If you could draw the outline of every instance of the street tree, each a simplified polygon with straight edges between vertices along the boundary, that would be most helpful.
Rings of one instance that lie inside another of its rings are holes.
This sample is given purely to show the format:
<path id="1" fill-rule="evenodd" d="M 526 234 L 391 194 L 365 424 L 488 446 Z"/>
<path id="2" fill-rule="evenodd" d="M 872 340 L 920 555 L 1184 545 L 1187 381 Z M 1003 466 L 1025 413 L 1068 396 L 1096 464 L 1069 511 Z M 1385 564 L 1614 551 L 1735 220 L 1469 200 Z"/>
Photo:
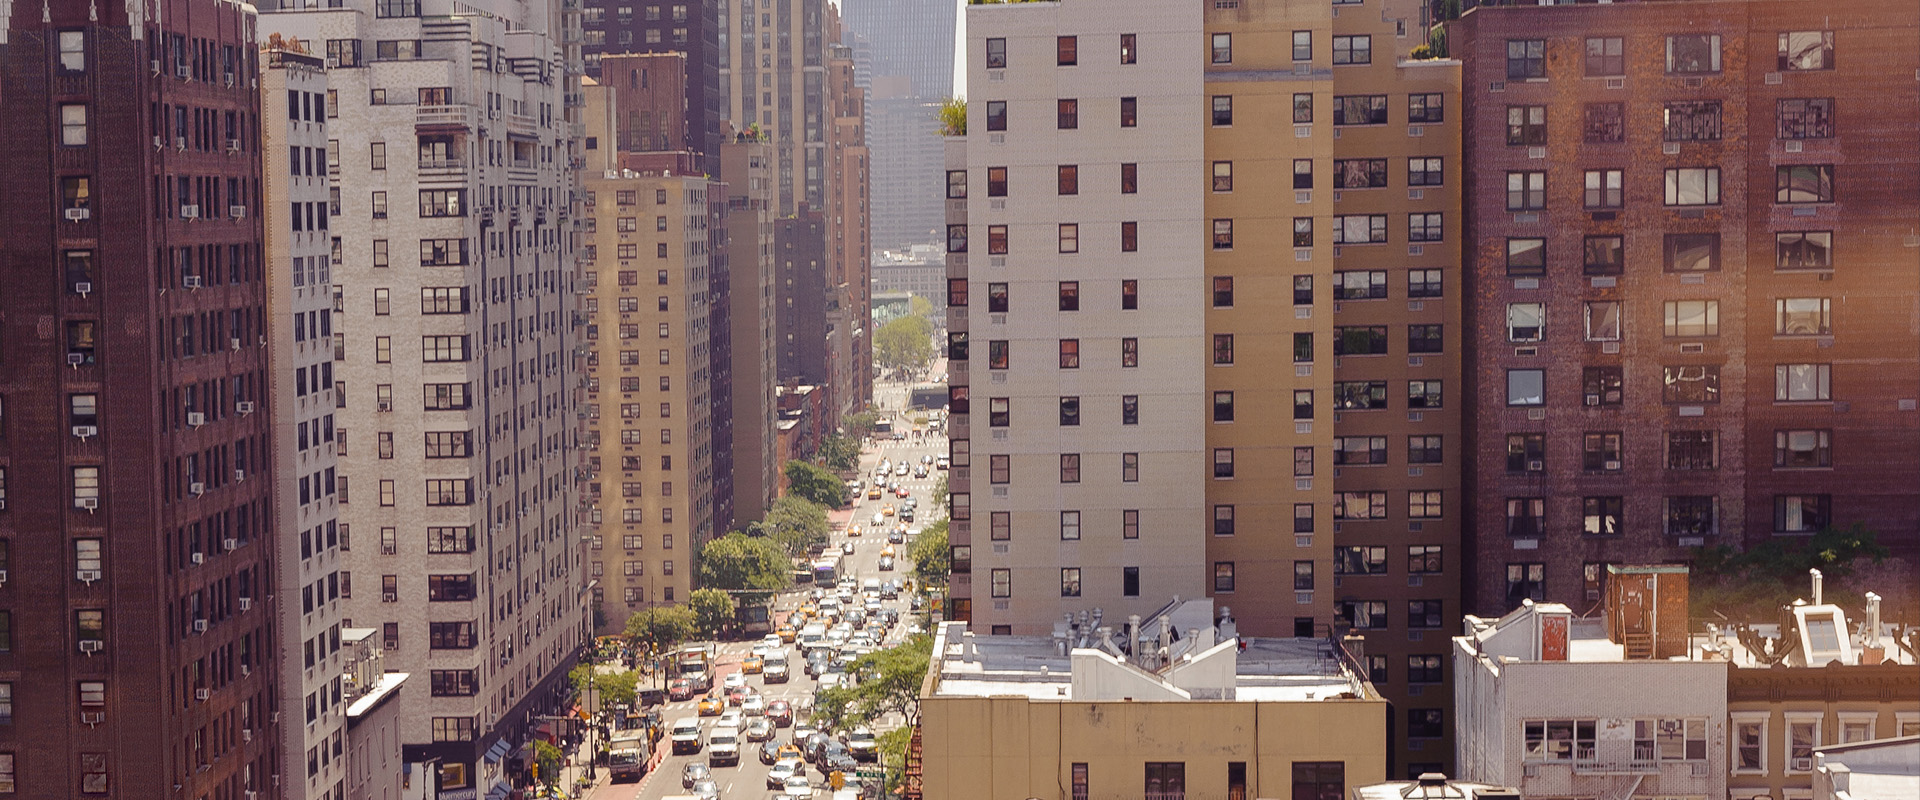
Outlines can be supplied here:
<path id="1" fill-rule="evenodd" d="M 580 695 L 584 698 L 589 692 L 589 680 L 591 680 L 591 693 L 599 698 L 599 707 L 603 709 L 620 704 L 632 705 L 636 696 L 638 673 L 634 671 L 604 672 L 593 672 L 592 665 L 582 664 L 575 667 L 569 674 L 570 681 Z"/>
<path id="2" fill-rule="evenodd" d="M 931 339 L 933 331 L 931 322 L 922 316 L 904 315 L 882 325 L 874 335 L 874 357 L 881 365 L 890 369 L 902 369 L 925 367 L 935 355 Z"/>
<path id="3" fill-rule="evenodd" d="M 781 543 L 769 538 L 751 536 L 736 530 L 723 537 L 709 541 L 701 547 L 698 562 L 699 585 L 717 589 L 769 593 L 787 588 L 792 578 L 791 562 Z"/>
<path id="4" fill-rule="evenodd" d="M 848 415 L 841 421 L 840 427 L 846 435 L 857 440 L 871 433 L 881 417 L 876 411 L 864 411 Z"/>
<path id="5" fill-rule="evenodd" d="M 931 320 L 934 310 L 932 302 L 923 296 L 913 294 L 909 299 L 909 314 Z"/>
<path id="6" fill-rule="evenodd" d="M 942 519 L 928 525 L 909 548 L 908 554 L 914 565 L 914 573 L 921 583 L 929 586 L 944 585 L 948 579 L 951 567 L 951 552 L 949 547 L 948 520 Z"/>
<path id="7" fill-rule="evenodd" d="M 785 467 L 789 493 L 827 508 L 838 508 L 844 504 L 847 491 L 844 483 L 839 477 L 819 466 L 802 461 L 788 461 Z"/>
<path id="8" fill-rule="evenodd" d="M 837 473 L 847 473 L 857 469 L 860 452 L 860 446 L 857 438 L 850 434 L 832 433 L 824 437 L 817 456 L 823 466 Z"/>
<path id="9" fill-rule="evenodd" d="M 763 534 L 777 543 L 792 557 L 804 556 L 811 544 L 827 542 L 830 528 L 825 509 L 819 505 L 797 496 L 787 495 L 776 500 L 759 527 Z"/>
<path id="10" fill-rule="evenodd" d="M 736 605 L 733 599 L 726 591 L 715 588 L 702 588 L 692 592 L 688 599 L 688 604 L 697 620 L 697 627 L 703 636 L 711 638 L 731 624 L 736 615 Z"/>
<path id="11" fill-rule="evenodd" d="M 925 679 L 932 648 L 932 636 L 921 632 L 895 646 L 860 656 L 848 668 L 850 673 L 859 676 L 858 683 L 851 687 L 830 689 L 820 694 L 813 711 L 813 719 L 826 730 L 842 729 L 867 724 L 889 713 L 901 714 L 907 728 L 917 725 L 921 687 Z"/>
<path id="12" fill-rule="evenodd" d="M 657 655 L 668 651 L 681 642 L 691 639 L 697 629 L 697 622 L 694 612 L 683 604 L 648 608 L 629 617 L 626 624 L 626 635 L 635 645 Z"/>

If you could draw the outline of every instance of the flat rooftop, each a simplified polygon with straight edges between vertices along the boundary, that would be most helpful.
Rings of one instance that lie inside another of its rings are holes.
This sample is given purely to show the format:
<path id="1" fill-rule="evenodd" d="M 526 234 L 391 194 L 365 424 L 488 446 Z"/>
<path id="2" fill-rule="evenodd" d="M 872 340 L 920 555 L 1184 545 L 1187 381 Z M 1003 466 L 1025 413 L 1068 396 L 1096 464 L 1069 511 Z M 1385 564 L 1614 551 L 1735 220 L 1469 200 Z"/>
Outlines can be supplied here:
<path id="1" fill-rule="evenodd" d="M 1330 640 L 1302 638 L 1262 638 L 1227 640 L 1225 650 L 1207 649 L 1188 662 L 1177 659 L 1171 667 L 1155 671 L 1127 663 L 1103 648 L 1074 648 L 1062 655 L 1058 640 L 1043 636 L 976 636 L 957 623 L 943 625 L 935 644 L 939 679 L 932 696 L 951 697 L 1020 696 L 1035 700 L 1119 700 L 1118 691 L 1137 701 L 1172 699 L 1305 702 L 1338 698 L 1373 698 L 1371 688 L 1346 666 Z M 1156 681 L 1164 688 L 1184 687 L 1192 697 L 1160 696 L 1151 691 Z M 1188 679 L 1176 673 L 1188 668 L 1212 671 L 1212 679 Z M 1231 693 L 1222 692 L 1224 672 L 1228 659 L 1232 666 Z M 1218 664 L 1202 663 L 1210 659 L 1222 661 Z"/>

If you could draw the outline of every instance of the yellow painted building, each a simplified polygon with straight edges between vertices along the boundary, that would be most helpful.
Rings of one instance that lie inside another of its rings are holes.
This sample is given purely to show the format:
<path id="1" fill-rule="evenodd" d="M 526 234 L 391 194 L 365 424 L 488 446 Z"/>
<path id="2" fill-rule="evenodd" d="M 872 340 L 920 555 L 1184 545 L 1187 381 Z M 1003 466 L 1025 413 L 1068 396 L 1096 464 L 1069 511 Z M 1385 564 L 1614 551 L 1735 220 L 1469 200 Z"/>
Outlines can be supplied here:
<path id="1" fill-rule="evenodd" d="M 1128 636 L 1092 622 L 1048 636 L 975 636 L 960 622 L 939 627 L 921 703 L 921 787 L 926 800 L 987 800 L 1141 798 L 1286 798 L 1310 788 L 1314 797 L 1342 797 L 1350 787 L 1380 782 L 1384 777 L 1387 706 L 1339 647 L 1325 639 L 1236 639 L 1231 620 L 1212 626 L 1213 605 L 1204 599 L 1184 602 L 1138 626 L 1144 633 L 1138 658 L 1119 646 Z M 1160 657 L 1158 625 L 1165 618 L 1185 633 Z"/>

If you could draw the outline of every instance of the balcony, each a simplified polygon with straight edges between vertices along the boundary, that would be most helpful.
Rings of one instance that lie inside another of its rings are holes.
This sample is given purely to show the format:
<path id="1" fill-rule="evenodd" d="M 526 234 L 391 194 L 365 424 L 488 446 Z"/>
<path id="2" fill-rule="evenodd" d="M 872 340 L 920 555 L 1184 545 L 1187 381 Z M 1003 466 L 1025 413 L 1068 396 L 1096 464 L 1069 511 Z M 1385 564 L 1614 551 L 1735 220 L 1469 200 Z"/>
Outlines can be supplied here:
<path id="1" fill-rule="evenodd" d="M 507 113 L 507 130 L 510 135 L 516 135 L 531 138 L 537 138 L 538 134 L 536 120 L 530 116 L 521 114 Z"/>
<path id="2" fill-rule="evenodd" d="M 1660 775 L 1662 762 L 1648 759 L 1594 759 L 1590 760 L 1572 762 L 1573 772 L 1578 775 Z"/>
<path id="3" fill-rule="evenodd" d="M 448 176 L 463 177 L 467 171 L 467 164 L 463 158 L 446 158 L 444 159 L 422 159 L 418 165 L 418 173 L 422 176 Z"/>
<path id="4" fill-rule="evenodd" d="M 422 129 L 432 129 L 443 130 L 456 129 L 466 131 L 472 130 L 476 113 L 472 106 L 463 104 L 449 105 L 419 105 L 416 110 L 416 127 Z"/>

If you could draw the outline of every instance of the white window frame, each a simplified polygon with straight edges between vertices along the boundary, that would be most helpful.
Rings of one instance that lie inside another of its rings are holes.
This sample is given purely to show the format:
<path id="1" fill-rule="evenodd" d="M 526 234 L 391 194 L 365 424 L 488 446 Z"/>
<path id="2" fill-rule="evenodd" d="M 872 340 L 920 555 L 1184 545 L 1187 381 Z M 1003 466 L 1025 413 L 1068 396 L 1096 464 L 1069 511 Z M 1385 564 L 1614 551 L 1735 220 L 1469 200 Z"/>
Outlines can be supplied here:
<path id="1" fill-rule="evenodd" d="M 1876 739 L 1876 725 L 1879 715 L 1878 711 L 1841 711 L 1836 713 L 1838 726 L 1836 740 L 1843 745 Z M 1849 725 L 1862 723 L 1867 726 L 1867 736 L 1863 739 L 1849 741 L 1845 739 L 1846 732 Z"/>
<path id="2" fill-rule="evenodd" d="M 1768 773 L 1772 765 L 1771 718 L 1771 712 L 1735 712 L 1730 715 L 1730 722 L 1728 740 L 1728 768 L 1731 775 L 1764 775 Z M 1739 766 L 1740 729 L 1743 724 L 1758 724 L 1760 728 L 1759 749 L 1759 767 L 1755 769 L 1744 769 Z"/>
<path id="3" fill-rule="evenodd" d="M 1814 761 L 1812 753 L 1824 746 L 1824 712 L 1785 712 L 1781 742 L 1782 766 L 1781 774 L 1789 775 L 1807 775 L 1813 773 Z M 1792 752 L 1793 746 L 1792 735 L 1794 727 L 1800 724 L 1811 724 L 1813 728 L 1812 742 L 1807 759 L 1807 765 L 1805 769 L 1794 768 Z"/>

